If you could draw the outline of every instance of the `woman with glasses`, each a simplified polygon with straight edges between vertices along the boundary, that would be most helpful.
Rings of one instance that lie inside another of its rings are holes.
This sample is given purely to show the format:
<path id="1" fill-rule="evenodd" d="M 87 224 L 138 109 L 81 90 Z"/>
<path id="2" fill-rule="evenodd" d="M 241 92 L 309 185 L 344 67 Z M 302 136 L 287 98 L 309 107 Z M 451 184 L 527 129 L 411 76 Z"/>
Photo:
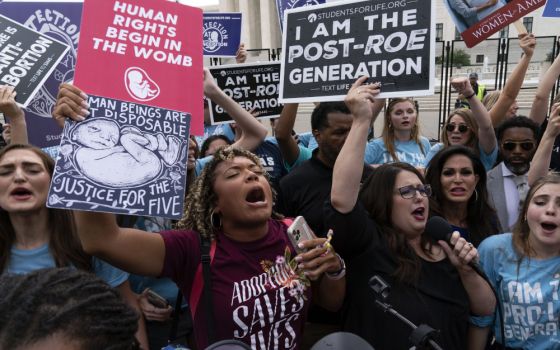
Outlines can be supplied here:
<path id="1" fill-rule="evenodd" d="M 449 146 L 437 153 L 431 161 L 426 173 L 426 180 L 431 185 L 432 193 L 430 200 L 430 217 L 435 215 L 445 218 L 451 225 L 454 231 L 458 231 L 462 237 L 477 247 L 483 239 L 490 235 L 500 233 L 499 226 L 495 211 L 489 202 L 486 184 L 486 171 L 481 161 L 472 149 L 462 146 Z"/>
<path id="2" fill-rule="evenodd" d="M 467 78 L 457 78 L 452 80 L 451 84 L 459 93 L 466 97 L 470 105 L 471 109 L 457 109 L 449 115 L 445 123 L 441 132 L 442 143 L 434 145 L 426 157 L 425 166 L 427 167 L 434 155 L 444 148 L 453 145 L 460 145 L 468 147 L 474 150 L 482 162 L 486 171 L 490 170 L 493 166 L 496 160 L 498 152 L 496 137 L 493 128 L 489 113 L 482 103 L 477 97 Z"/>
<path id="3" fill-rule="evenodd" d="M 489 287 L 467 264 L 478 256 L 477 249 L 456 233 L 450 239 L 453 248 L 443 241 L 435 242 L 424 234 L 429 208 L 430 186 L 426 184 L 420 172 L 411 165 L 399 162 L 380 166 L 360 188 L 361 167 L 371 116 L 371 108 L 375 96 L 380 92 L 372 86 L 360 86 L 366 79 L 362 76 L 351 88 L 345 100 L 354 117 L 350 132 L 334 166 L 331 200 L 325 207 L 326 226 L 334 230 L 333 244 L 341 255 L 346 256 L 348 271 L 347 293 L 343 312 L 345 330 L 355 333 L 367 340 L 375 349 L 409 349 L 414 345 L 408 340 L 411 333 L 410 327 L 376 306 L 375 295 L 367 286 L 372 276 L 377 276 L 388 282 L 391 288 L 385 300 L 398 312 L 417 325 L 424 324 L 441 331 L 435 339 L 443 349 L 466 349 L 469 314 L 480 315 L 493 315 L 495 300 Z"/>

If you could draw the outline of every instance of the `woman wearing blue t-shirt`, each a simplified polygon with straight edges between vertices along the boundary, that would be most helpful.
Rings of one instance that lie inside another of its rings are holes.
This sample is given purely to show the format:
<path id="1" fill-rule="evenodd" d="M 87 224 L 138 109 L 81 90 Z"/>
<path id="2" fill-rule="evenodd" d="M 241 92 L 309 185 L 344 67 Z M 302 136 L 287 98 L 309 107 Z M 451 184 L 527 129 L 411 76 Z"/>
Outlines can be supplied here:
<path id="1" fill-rule="evenodd" d="M 0 207 L 4 210 L 0 210 L 0 274 L 24 274 L 43 268 L 72 266 L 81 270 L 92 271 L 112 286 L 116 288 L 130 305 L 137 308 L 137 296 L 131 291 L 128 281 L 128 274 L 98 259 L 92 257 L 84 252 L 77 235 L 72 212 L 65 210 L 46 208 L 46 201 L 55 162 L 45 153 L 31 145 L 11 144 L 0 151 Z M 141 345 L 147 345 L 143 320 L 140 319 L 140 331 L 137 335 Z"/>
<path id="2" fill-rule="evenodd" d="M 480 262 L 489 279 L 497 291 L 503 314 L 505 341 L 502 337 L 499 318 L 490 317 L 473 317 L 472 321 L 476 332 L 486 334 L 492 326 L 498 342 L 510 348 L 538 350 L 551 349 L 558 349 L 560 345 L 560 299 L 559 295 L 560 273 L 560 175 L 552 173 L 536 181 L 530 189 L 513 232 L 489 237 L 479 245 Z M 479 336 L 480 344 L 472 349 L 484 349 L 485 337 Z"/>
<path id="3" fill-rule="evenodd" d="M 369 164 L 382 164 L 396 162 L 404 162 L 412 165 L 416 167 L 423 167 L 426 154 L 429 152 L 431 147 L 428 139 L 420 135 L 418 120 L 418 108 L 415 102 L 410 98 L 397 98 L 390 100 L 386 109 L 382 137 L 369 142 L 366 147 L 365 162 Z"/>

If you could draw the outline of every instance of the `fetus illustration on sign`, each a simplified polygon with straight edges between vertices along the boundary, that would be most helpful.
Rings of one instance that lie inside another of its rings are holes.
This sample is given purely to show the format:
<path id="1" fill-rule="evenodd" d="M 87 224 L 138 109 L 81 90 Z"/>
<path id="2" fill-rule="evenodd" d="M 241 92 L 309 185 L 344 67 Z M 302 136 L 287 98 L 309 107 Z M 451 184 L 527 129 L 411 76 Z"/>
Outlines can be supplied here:
<path id="1" fill-rule="evenodd" d="M 139 101 L 148 101 L 152 100 L 157 97 L 160 93 L 160 89 L 156 82 L 142 69 L 138 67 L 129 67 L 125 72 L 124 77 L 124 81 L 126 89 L 130 96 L 135 99 Z"/>
<path id="2" fill-rule="evenodd" d="M 179 160 L 181 149 L 181 142 L 178 137 L 172 135 L 166 137 L 161 133 L 151 134 L 143 132 L 136 128 L 130 126 L 120 127 L 114 120 L 103 118 L 92 118 L 76 125 L 70 133 L 70 138 L 75 145 L 74 162 L 76 169 L 82 173 L 85 177 L 96 183 L 115 188 L 140 186 L 149 182 L 158 177 L 165 165 L 172 166 Z"/>

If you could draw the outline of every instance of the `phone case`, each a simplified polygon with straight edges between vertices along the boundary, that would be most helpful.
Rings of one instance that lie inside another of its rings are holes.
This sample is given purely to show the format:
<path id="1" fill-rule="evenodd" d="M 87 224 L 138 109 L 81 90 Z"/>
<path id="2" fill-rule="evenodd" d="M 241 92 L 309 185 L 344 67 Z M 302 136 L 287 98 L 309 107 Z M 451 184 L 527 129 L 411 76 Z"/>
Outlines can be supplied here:
<path id="1" fill-rule="evenodd" d="M 298 247 L 298 243 L 302 241 L 308 240 L 314 238 L 312 231 L 305 220 L 302 216 L 298 216 L 290 226 L 287 231 L 290 240 L 292 244 L 295 248 L 298 253 L 305 251 L 305 250 Z"/>

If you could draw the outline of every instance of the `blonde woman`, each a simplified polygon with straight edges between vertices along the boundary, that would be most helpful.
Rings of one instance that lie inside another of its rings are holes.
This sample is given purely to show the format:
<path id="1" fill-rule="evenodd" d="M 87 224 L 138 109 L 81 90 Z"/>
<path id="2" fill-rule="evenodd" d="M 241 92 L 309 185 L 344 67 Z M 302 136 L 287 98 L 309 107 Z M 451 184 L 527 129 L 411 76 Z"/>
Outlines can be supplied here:
<path id="1" fill-rule="evenodd" d="M 418 108 L 415 102 L 410 98 L 396 98 L 389 101 L 386 109 L 382 137 L 372 140 L 366 145 L 365 163 L 376 165 L 397 162 L 404 162 L 416 167 L 424 167 L 425 158 L 431 147 L 428 139 L 420 135 L 418 120 Z"/>

